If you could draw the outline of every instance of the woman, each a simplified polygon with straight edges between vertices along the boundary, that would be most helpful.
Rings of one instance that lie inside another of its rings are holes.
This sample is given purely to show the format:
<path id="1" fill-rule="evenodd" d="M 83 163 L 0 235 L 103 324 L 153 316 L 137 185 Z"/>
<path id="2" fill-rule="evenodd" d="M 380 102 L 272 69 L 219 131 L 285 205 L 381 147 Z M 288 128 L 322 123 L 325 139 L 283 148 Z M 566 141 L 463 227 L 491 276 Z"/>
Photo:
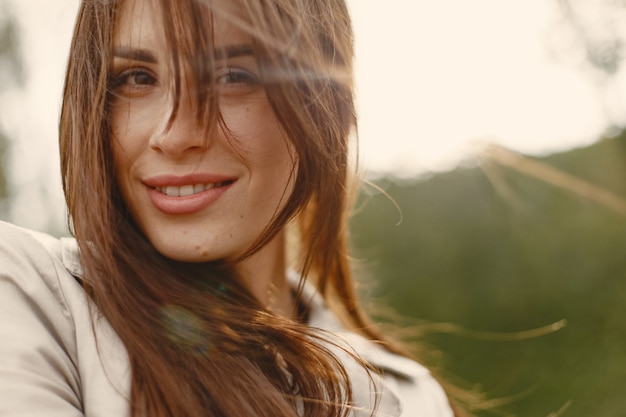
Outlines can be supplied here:
<path id="1" fill-rule="evenodd" d="M 424 367 L 400 355 L 379 335 L 360 310 L 352 285 L 346 249 L 346 221 L 351 185 L 348 137 L 355 128 L 352 82 L 352 33 L 346 5 L 340 0 L 82 0 L 68 66 L 60 128 L 61 163 L 64 187 L 74 239 L 55 239 L 8 225 L 1 225 L 0 318 L 0 416 L 345 416 L 452 416 L 446 395 Z"/>

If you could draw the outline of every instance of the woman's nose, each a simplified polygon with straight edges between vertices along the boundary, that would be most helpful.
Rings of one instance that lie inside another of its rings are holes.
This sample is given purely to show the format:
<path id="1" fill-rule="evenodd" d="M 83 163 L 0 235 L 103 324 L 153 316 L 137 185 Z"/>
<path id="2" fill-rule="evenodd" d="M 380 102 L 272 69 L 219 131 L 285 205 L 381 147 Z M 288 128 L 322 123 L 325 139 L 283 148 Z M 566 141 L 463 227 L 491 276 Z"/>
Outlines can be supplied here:
<path id="1" fill-rule="evenodd" d="M 156 129 L 150 141 L 150 147 L 154 150 L 175 158 L 179 158 L 186 154 L 204 151 L 209 145 L 207 130 L 198 120 L 197 113 L 187 100 L 181 99 L 175 114 L 168 112 L 163 119 L 163 125 L 158 129 Z"/>

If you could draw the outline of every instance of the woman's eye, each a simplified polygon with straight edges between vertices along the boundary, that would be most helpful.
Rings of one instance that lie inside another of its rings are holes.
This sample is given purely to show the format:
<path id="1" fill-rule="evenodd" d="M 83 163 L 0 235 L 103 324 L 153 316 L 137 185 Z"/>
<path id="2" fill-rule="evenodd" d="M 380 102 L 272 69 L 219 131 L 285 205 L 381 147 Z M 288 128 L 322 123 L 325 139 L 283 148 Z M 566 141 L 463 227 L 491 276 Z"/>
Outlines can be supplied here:
<path id="1" fill-rule="evenodd" d="M 218 86 L 228 89 L 233 89 L 251 88 L 259 85 L 259 78 L 254 74 L 247 70 L 236 68 L 228 68 L 218 74 L 217 81 Z"/>
<path id="2" fill-rule="evenodd" d="M 113 78 L 110 83 L 110 88 L 123 94 L 130 94 L 134 92 L 142 91 L 146 88 L 155 85 L 157 82 L 156 78 L 148 71 L 144 69 L 134 68 L 122 72 L 115 76 Z"/>

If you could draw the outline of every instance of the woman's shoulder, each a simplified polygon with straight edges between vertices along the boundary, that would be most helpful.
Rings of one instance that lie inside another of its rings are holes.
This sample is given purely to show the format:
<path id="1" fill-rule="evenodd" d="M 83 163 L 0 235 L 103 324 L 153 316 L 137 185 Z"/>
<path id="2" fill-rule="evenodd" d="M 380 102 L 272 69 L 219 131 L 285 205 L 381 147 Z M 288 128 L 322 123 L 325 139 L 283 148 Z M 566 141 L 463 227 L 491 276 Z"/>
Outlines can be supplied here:
<path id="1" fill-rule="evenodd" d="M 352 413 L 359 416 L 368 415 L 367 410 L 371 410 L 371 406 L 376 403 L 380 415 L 399 416 L 452 417 L 453 413 L 447 396 L 439 383 L 427 368 L 412 359 L 392 353 L 379 344 L 346 329 L 337 317 L 328 307 L 320 295 L 310 284 L 305 284 L 302 293 L 303 301 L 310 307 L 309 325 L 334 335 L 337 338 L 333 341 L 339 349 L 332 349 L 342 360 L 350 376 L 356 404 L 360 404 L 364 413 Z M 345 355 L 344 352 L 350 352 L 381 372 L 379 378 L 363 372 L 363 367 L 351 359 L 351 354 Z M 293 284 L 298 280 L 293 275 L 288 278 Z"/>
<path id="2" fill-rule="evenodd" d="M 33 252 L 42 251 L 52 253 L 59 253 L 61 240 L 45 233 L 40 232 L 24 228 L 4 221 L 0 221 L 0 248 L 5 252 L 12 249 L 14 255 L 26 255 Z"/>
<path id="3" fill-rule="evenodd" d="M 129 375 L 128 358 L 121 342 L 105 320 L 90 320 L 98 316 L 77 278 L 82 274 L 76 241 L 71 238 L 58 238 L 0 222 L 0 397 L 0 415 L 23 416 L 57 415 L 84 416 L 126 415 L 128 403 L 125 396 L 129 391 Z"/>
<path id="4" fill-rule="evenodd" d="M 26 291 L 31 290 L 38 293 L 42 291 L 34 291 L 41 286 L 45 286 L 62 306 L 66 304 L 66 296 L 63 288 L 74 287 L 78 284 L 73 277 L 81 274 L 81 269 L 77 246 L 74 238 L 57 238 L 47 234 L 27 229 L 5 222 L 0 221 L 0 274 L 5 282 L 9 282 L 20 287 Z"/>
<path id="5" fill-rule="evenodd" d="M 61 241 L 45 234 L 30 231 L 4 222 L 0 222 L 0 390 L 3 400 L 0 406 L 0 416 L 6 411 L 15 416 L 38 415 L 39 408 L 44 404 L 51 410 L 63 410 L 69 415 L 81 415 L 75 412 L 80 409 L 80 378 L 76 363 L 77 354 L 75 336 L 75 324 L 69 310 L 61 279 L 69 280 L 71 276 L 64 267 L 61 258 Z M 36 399 L 39 405 L 28 399 Z"/>
<path id="6" fill-rule="evenodd" d="M 442 417 L 452 417 L 453 413 L 447 396 L 440 384 L 426 367 L 411 359 L 388 351 L 382 346 L 353 333 L 343 337 L 351 348 L 358 354 L 360 358 L 380 372 L 382 382 L 377 387 L 381 397 L 380 406 L 386 407 L 385 411 L 390 415 L 407 416 Z M 389 412 L 395 408 L 395 413 Z"/>
<path id="7" fill-rule="evenodd" d="M 31 326 L 0 326 L 0 332 L 17 331 L 27 331 L 40 327 L 43 332 L 51 334 L 57 342 L 61 342 L 73 354 L 71 346 L 75 345 L 75 327 L 90 317 L 85 312 L 88 303 L 86 294 L 78 280 L 81 273 L 80 261 L 76 241 L 72 238 L 57 238 L 47 234 L 30 230 L 5 222 L 0 222 L 0 319 L 4 322 L 18 323 L 32 320 Z M 4 335 L 1 341 L 8 340 L 9 334 Z"/>
<path id="8" fill-rule="evenodd" d="M 386 382 L 401 400 L 403 411 L 402 416 L 415 416 L 452 417 L 453 413 L 447 396 L 440 384 L 426 367 L 411 359 L 390 352 L 379 346 L 368 350 L 366 360 L 377 368 L 382 370 Z"/>
<path id="9" fill-rule="evenodd" d="M 0 222 L 0 313 L 3 321 L 17 323 L 31 316 L 46 325 L 49 330 L 64 334 L 73 327 L 72 317 L 69 311 L 67 292 L 72 286 L 81 288 L 63 262 L 63 248 L 65 242 L 52 236 L 30 230 L 4 222 Z M 9 326 L 1 326 L 0 331 L 5 331 Z M 29 326 L 21 329 L 28 331 Z M 3 342 L 8 338 L 0 338 Z"/>
<path id="10" fill-rule="evenodd" d="M 59 273 L 69 274 L 63 263 L 63 248 L 64 244 L 62 240 L 43 233 L 30 230 L 5 222 L 0 222 L 0 273 L 5 283 L 9 281 L 27 291 L 31 290 L 35 291 L 37 287 L 43 284 L 55 295 L 59 302 L 63 303 L 64 297 L 61 290 L 59 280 Z"/>

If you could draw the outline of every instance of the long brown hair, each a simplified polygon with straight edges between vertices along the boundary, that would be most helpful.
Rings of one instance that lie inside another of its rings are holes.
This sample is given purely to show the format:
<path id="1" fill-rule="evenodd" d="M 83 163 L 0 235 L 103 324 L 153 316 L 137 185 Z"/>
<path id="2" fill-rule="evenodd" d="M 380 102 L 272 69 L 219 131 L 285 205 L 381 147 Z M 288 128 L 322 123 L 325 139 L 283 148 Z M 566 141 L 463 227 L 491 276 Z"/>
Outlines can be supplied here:
<path id="1" fill-rule="evenodd" d="M 126 346 L 132 367 L 131 415 L 168 416 L 227 415 L 282 416 L 338 416 L 347 414 L 351 396 L 349 380 L 341 363 L 330 352 L 319 333 L 313 333 L 303 324 L 271 314 L 236 280 L 233 268 L 225 263 L 186 264 L 170 260 L 158 253 L 136 226 L 127 209 L 114 179 L 109 120 L 109 77 L 113 34 L 122 0 L 83 0 L 78 14 L 67 73 L 60 127 L 61 168 L 71 227 L 79 245 L 86 278 L 84 284 L 99 313 L 106 318 Z M 275 114 L 298 154 L 295 191 L 245 256 L 256 252 L 289 223 L 299 226 L 301 274 L 310 278 L 324 297 L 332 303 L 351 328 L 374 340 L 380 338 L 359 308 L 348 265 L 346 228 L 350 196 L 349 137 L 356 128 L 352 80 L 353 38 L 347 7 L 343 0 L 241 0 L 229 2 L 245 12 L 244 18 L 207 0 L 154 0 L 160 6 L 174 75 L 190 67 L 197 83 L 202 83 L 212 71 L 212 17 L 227 18 L 251 34 L 265 90 Z M 198 117 L 211 113 L 208 108 L 217 104 L 213 94 L 198 96 Z M 180 74 L 173 83 L 180 88 Z"/>

